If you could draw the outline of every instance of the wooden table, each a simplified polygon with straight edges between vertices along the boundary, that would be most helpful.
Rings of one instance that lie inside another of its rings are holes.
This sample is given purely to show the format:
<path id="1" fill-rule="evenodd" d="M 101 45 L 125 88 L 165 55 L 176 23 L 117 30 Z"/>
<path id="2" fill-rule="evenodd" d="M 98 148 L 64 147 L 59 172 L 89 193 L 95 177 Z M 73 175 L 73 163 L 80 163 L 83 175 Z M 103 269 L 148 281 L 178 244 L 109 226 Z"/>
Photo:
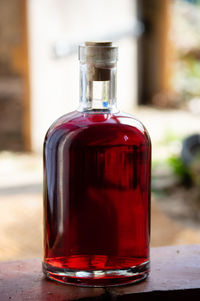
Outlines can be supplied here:
<path id="1" fill-rule="evenodd" d="M 151 272 L 150 276 L 147 280 L 137 284 L 118 287 L 106 288 L 86 288 L 60 284 L 45 279 L 41 271 L 41 259 L 30 259 L 26 260 L 0 263 L 0 301 L 9 300 L 31 300 L 44 301 L 93 300 L 151 300 L 150 297 L 154 300 L 162 300 L 163 296 L 165 300 L 191 300 L 200 300 L 200 245 L 191 245 L 189 246 L 183 246 L 151 248 Z"/>

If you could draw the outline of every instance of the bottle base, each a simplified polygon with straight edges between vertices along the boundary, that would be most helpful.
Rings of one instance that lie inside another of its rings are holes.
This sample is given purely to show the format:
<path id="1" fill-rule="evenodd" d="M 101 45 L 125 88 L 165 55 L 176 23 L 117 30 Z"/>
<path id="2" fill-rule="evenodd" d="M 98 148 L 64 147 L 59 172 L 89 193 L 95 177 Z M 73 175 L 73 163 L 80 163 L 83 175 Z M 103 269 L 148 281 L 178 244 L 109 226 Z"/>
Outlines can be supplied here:
<path id="1" fill-rule="evenodd" d="M 77 286 L 92 287 L 101 287 L 125 285 L 135 283 L 146 279 L 149 273 L 149 260 L 139 265 L 125 269 L 101 270 L 79 270 L 81 271 L 76 270 L 66 269 L 54 267 L 44 262 L 43 263 L 43 271 L 47 278 L 64 284 L 68 284 Z"/>

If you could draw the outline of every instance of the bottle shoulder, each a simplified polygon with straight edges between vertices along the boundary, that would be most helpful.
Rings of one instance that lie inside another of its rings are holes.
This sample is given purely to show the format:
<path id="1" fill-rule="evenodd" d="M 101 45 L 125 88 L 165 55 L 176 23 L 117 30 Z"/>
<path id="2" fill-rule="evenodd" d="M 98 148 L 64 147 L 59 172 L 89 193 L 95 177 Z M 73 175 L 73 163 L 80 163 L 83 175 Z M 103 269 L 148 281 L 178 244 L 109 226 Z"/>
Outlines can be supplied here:
<path id="1" fill-rule="evenodd" d="M 54 121 L 49 128 L 47 132 L 47 135 L 55 131 L 60 128 L 64 127 L 67 123 L 71 121 L 75 118 L 76 118 L 77 114 L 77 111 L 73 111 L 69 113 L 67 113 L 61 116 Z"/>
<path id="2" fill-rule="evenodd" d="M 147 129 L 146 128 L 142 122 L 136 117 L 133 115 L 129 113 L 121 112 L 120 112 L 116 114 L 116 117 L 119 122 L 124 125 L 127 125 L 131 127 L 136 128 L 143 133 L 143 132 L 147 132 L 148 133 Z"/>
<path id="3" fill-rule="evenodd" d="M 130 114 L 122 112 L 114 113 L 96 113 L 98 112 L 87 113 L 76 111 L 64 115 L 57 119 L 52 125 L 48 131 L 45 140 L 49 139 L 54 135 L 54 140 L 56 135 L 56 141 L 63 138 L 63 136 L 68 136 L 68 140 L 73 138 L 73 140 L 80 139 L 86 143 L 92 144 L 97 142 L 106 144 L 113 143 L 127 143 L 134 144 L 134 141 L 150 144 L 150 138 L 148 133 L 146 129 L 142 123 L 136 118 Z"/>
<path id="4" fill-rule="evenodd" d="M 58 129 L 70 128 L 70 126 L 75 125 L 78 127 L 84 127 L 102 125 L 108 125 L 112 126 L 116 124 L 119 128 L 125 126 L 129 126 L 135 128 L 136 128 L 142 132 L 146 131 L 146 129 L 142 122 L 134 116 L 128 113 L 123 112 L 111 113 L 108 112 L 104 113 L 95 113 L 97 112 L 86 113 L 77 111 L 73 111 L 73 112 L 68 113 L 58 118 L 50 127 L 48 131 L 49 132 L 51 132 Z"/>

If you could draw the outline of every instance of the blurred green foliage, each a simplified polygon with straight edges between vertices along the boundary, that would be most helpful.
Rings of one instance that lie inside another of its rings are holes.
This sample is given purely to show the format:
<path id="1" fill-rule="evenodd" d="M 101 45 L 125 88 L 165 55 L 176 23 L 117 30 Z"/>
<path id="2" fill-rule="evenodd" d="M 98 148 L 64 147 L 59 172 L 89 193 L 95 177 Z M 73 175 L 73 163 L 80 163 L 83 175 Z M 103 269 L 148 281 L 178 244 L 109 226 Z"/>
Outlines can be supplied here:
<path id="1" fill-rule="evenodd" d="M 180 0 L 182 1 L 190 3 L 196 5 L 200 5 L 200 0 Z"/>
<path id="2" fill-rule="evenodd" d="M 176 155 L 169 157 L 167 160 L 167 162 L 172 169 L 174 173 L 178 176 L 183 184 L 188 184 L 188 186 L 191 182 L 190 176 L 190 172 L 188 168 L 183 162 L 180 156 L 174 156 Z"/>
<path id="3" fill-rule="evenodd" d="M 199 83 L 200 75 L 200 61 L 195 58 L 191 56 L 186 58 L 182 59 L 178 62 L 179 67 L 177 67 L 177 71 L 175 75 L 174 76 L 176 83 L 176 88 L 179 93 L 183 96 L 183 99 L 187 99 L 189 97 L 195 97 L 200 96 L 200 87 Z"/>

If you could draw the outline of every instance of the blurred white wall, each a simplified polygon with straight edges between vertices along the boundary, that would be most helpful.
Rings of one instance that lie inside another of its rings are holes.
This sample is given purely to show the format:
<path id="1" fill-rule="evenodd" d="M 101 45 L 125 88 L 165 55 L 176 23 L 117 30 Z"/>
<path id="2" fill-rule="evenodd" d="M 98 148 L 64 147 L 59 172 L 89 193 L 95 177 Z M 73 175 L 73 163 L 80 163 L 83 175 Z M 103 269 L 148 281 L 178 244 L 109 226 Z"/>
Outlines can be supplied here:
<path id="1" fill-rule="evenodd" d="M 128 28 L 130 29 L 135 19 L 135 0 L 72 0 L 28 0 L 28 18 L 30 69 L 31 109 L 31 124 L 32 150 L 41 152 L 45 133 L 52 122 L 60 116 L 77 108 L 79 99 L 79 65 L 77 53 L 71 53 L 70 55 L 57 58 L 54 53 L 55 45 L 64 43 L 66 45 L 73 45 L 85 40 L 99 39 L 118 32 L 120 33 Z M 116 41 L 119 46 L 118 81 L 118 105 L 121 110 L 128 111 L 133 110 L 137 97 L 136 41 L 130 36 L 120 38 Z"/>

